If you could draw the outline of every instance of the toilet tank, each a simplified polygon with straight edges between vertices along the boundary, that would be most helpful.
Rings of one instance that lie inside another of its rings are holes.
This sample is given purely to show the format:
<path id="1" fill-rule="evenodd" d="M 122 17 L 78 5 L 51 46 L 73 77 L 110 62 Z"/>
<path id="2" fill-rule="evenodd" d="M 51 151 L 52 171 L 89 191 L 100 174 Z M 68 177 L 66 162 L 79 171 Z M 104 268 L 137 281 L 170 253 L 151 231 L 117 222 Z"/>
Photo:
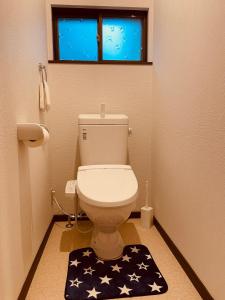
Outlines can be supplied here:
<path id="1" fill-rule="evenodd" d="M 82 114 L 78 116 L 79 136 L 79 146 L 81 162 L 81 165 L 85 165 L 118 164 L 127 164 L 127 150 L 128 128 L 128 118 L 126 115 L 118 114 L 106 114 L 104 118 L 101 118 L 99 114 Z"/>

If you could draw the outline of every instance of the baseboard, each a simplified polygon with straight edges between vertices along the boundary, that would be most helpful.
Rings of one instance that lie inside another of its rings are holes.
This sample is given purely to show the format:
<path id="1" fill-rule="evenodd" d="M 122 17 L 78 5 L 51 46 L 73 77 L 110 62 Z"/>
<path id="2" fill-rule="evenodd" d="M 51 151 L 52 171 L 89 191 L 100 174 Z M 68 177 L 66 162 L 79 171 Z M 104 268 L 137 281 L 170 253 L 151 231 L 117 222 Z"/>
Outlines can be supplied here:
<path id="1" fill-rule="evenodd" d="M 64 214 L 57 214 L 59 215 L 54 215 L 53 218 L 54 222 L 63 222 L 68 221 L 68 216 Z M 87 216 L 85 215 L 83 215 L 79 217 L 78 220 L 80 221 L 89 220 Z"/>
<path id="2" fill-rule="evenodd" d="M 179 250 L 163 228 L 154 216 L 154 224 L 157 229 L 164 240 L 179 263 L 191 281 L 202 298 L 202 299 L 207 300 L 212 300 L 214 299 L 210 294 L 207 289 L 196 274 L 190 265 Z"/>
<path id="3" fill-rule="evenodd" d="M 54 215 L 53 217 L 53 221 L 56 222 L 63 222 L 68 221 L 68 216 L 63 214 L 58 214 L 60 215 Z M 133 211 L 129 217 L 130 218 L 140 218 L 140 212 L 138 211 L 134 212 Z M 78 220 L 81 221 L 85 220 L 89 220 L 87 216 L 84 214 L 81 216 L 80 216 Z"/>
<path id="4" fill-rule="evenodd" d="M 25 300 L 29 289 L 35 273 L 42 255 L 44 250 L 50 234 L 52 230 L 54 223 L 54 217 L 53 217 L 49 225 L 45 235 L 41 244 L 35 257 L 27 276 L 25 281 L 23 285 L 20 293 L 17 299 L 20 300 Z"/>
<path id="5" fill-rule="evenodd" d="M 140 218 L 141 214 L 140 211 L 135 211 L 137 212 L 132 212 L 130 216 L 128 217 L 131 218 L 135 218 L 133 219 Z"/>

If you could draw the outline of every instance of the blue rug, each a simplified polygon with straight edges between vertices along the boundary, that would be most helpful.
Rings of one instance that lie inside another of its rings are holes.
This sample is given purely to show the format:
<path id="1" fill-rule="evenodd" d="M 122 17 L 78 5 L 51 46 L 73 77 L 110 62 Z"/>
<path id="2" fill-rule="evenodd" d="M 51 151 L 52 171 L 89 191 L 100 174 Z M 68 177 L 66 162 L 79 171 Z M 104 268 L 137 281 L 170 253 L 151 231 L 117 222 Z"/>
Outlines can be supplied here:
<path id="1" fill-rule="evenodd" d="M 97 299 L 108 299 L 130 297 L 151 295 L 155 295 L 165 293 L 168 289 L 167 284 L 154 261 L 148 249 L 143 245 L 137 244 L 139 245 L 129 245 L 124 248 L 123 256 L 117 260 L 103 261 L 97 258 L 92 248 L 86 248 L 75 250 L 69 254 L 69 262 L 67 278 L 65 290 L 65 300 L 72 300 Z"/>

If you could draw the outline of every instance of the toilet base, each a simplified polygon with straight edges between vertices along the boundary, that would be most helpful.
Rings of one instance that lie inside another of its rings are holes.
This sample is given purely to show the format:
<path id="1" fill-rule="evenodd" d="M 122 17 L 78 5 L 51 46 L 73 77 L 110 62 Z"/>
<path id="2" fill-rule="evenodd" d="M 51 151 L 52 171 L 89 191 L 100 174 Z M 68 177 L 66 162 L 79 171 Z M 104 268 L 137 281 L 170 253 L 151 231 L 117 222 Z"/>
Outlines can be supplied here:
<path id="1" fill-rule="evenodd" d="M 119 226 L 123 224 L 128 218 L 131 212 L 135 206 L 135 201 L 126 205 L 122 206 L 112 207 L 107 207 L 95 206 L 91 205 L 84 200 L 80 199 L 80 207 L 87 215 L 92 222 L 94 227 L 92 233 L 91 246 L 95 252 L 98 257 L 104 260 L 111 260 L 119 258 L 123 254 L 124 243 L 120 234 L 118 230 Z"/>
<path id="2" fill-rule="evenodd" d="M 124 243 L 120 234 L 117 228 L 111 228 L 113 227 L 103 229 L 96 226 L 95 226 L 92 234 L 91 245 L 95 252 L 98 257 L 104 260 L 112 260 L 121 257 L 122 253 L 123 253 Z"/>

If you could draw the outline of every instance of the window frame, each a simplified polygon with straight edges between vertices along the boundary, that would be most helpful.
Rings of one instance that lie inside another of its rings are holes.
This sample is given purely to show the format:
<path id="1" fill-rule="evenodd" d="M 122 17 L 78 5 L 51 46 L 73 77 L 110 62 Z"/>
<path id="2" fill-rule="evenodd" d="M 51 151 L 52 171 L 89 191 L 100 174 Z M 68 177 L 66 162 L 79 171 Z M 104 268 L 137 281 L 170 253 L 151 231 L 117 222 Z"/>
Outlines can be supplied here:
<path id="1" fill-rule="evenodd" d="M 53 62 L 64 63 L 71 63 L 106 64 L 148 64 L 147 59 L 147 40 L 148 18 L 148 9 L 116 9 L 112 8 L 108 9 L 102 8 L 87 8 L 65 7 L 52 7 L 52 22 L 53 44 L 53 55 L 54 59 Z M 131 60 L 103 60 L 102 45 L 102 18 L 128 18 L 133 17 L 141 20 L 142 28 L 142 40 L 141 44 L 142 50 L 141 60 L 137 61 Z M 74 18 L 89 18 L 91 17 L 97 19 L 98 29 L 98 61 L 72 60 L 59 60 L 59 47 L 58 24 L 58 19 L 65 18 L 71 19 Z"/>

